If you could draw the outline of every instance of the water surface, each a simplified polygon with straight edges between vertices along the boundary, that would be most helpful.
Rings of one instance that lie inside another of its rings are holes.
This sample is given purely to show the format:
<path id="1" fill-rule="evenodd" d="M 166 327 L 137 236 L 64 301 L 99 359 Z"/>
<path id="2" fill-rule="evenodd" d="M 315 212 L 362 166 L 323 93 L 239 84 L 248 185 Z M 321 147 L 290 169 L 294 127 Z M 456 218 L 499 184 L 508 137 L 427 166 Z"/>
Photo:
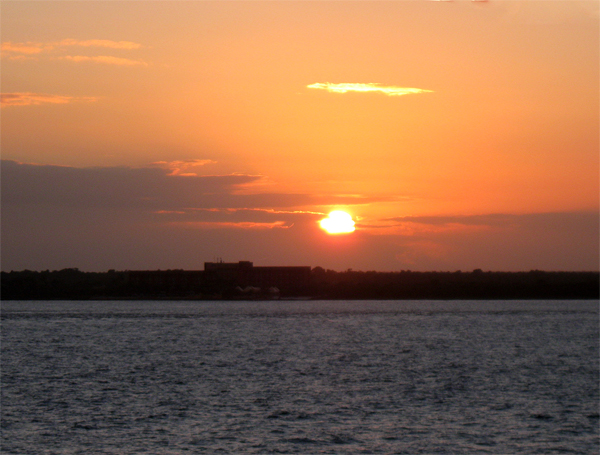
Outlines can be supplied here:
<path id="1" fill-rule="evenodd" d="M 529 454 L 598 453 L 599 347 L 598 301 L 324 301 L 232 302 L 105 301 L 99 302 L 2 302 L 2 454 L 90 454 L 271 453 Z"/>

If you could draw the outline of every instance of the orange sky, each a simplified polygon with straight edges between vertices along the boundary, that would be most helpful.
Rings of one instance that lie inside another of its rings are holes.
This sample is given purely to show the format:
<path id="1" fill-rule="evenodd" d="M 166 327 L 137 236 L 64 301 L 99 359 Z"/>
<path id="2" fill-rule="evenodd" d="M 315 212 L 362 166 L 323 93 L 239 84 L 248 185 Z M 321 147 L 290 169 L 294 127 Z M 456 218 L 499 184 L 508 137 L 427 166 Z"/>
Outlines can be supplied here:
<path id="1" fill-rule="evenodd" d="M 598 270 L 599 146 L 599 2 L 492 1 L 486 2 L 401 1 L 397 2 L 1 2 L 2 74 L 2 261 L 2 270 L 77 267 L 88 271 L 115 268 L 196 268 L 218 256 L 230 261 L 252 260 L 258 265 L 303 265 L 370 270 L 448 270 L 478 268 L 494 270 Z M 327 236 L 317 225 L 327 212 L 341 207 L 356 219 L 356 232 L 340 237 Z M 363 84 L 359 90 L 344 90 L 326 84 Z"/>

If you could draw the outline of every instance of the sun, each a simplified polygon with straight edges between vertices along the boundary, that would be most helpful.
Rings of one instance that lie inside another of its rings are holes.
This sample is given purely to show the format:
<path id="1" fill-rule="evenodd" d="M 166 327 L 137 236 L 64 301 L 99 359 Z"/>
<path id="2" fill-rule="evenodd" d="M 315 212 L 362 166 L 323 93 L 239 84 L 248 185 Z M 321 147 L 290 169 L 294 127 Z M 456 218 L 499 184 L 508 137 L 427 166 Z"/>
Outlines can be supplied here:
<path id="1" fill-rule="evenodd" d="M 337 210 L 329 213 L 328 217 L 319 221 L 320 227 L 325 230 L 329 234 L 341 234 L 350 233 L 355 231 L 355 223 L 350 215 L 343 211 Z"/>

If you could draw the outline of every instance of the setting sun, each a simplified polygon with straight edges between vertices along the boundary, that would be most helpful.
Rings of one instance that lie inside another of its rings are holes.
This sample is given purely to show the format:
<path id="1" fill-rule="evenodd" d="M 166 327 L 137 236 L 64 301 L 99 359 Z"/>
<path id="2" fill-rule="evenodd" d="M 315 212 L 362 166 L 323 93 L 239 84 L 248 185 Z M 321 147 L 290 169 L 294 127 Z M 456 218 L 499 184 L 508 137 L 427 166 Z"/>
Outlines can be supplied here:
<path id="1" fill-rule="evenodd" d="M 343 211 L 336 210 L 329 213 L 328 217 L 321 220 L 319 223 L 322 229 L 324 229 L 327 233 L 332 234 L 337 234 L 350 233 L 355 230 L 355 223 L 352 218 L 349 214 Z"/>

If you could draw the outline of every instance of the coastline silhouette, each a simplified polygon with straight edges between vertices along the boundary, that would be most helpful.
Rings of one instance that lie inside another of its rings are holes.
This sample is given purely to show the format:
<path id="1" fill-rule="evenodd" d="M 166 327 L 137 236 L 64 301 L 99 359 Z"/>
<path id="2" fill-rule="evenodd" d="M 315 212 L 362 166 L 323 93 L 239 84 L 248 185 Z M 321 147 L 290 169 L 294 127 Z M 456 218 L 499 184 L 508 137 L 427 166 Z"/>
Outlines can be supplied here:
<path id="1" fill-rule="evenodd" d="M 63 299 L 67 300 L 136 299 L 147 300 L 164 299 L 233 300 L 287 298 L 364 300 L 373 299 L 595 299 L 600 298 L 600 272 L 554 272 L 534 270 L 527 272 L 494 272 L 477 269 L 470 272 L 418 272 L 407 270 L 396 272 L 357 271 L 349 270 L 340 272 L 317 267 L 254 267 L 251 262 L 242 261 L 237 263 L 206 263 L 204 271 L 174 270 L 84 272 L 74 268 L 52 271 L 14 271 L 1 273 L 1 300 L 44 300 Z"/>

